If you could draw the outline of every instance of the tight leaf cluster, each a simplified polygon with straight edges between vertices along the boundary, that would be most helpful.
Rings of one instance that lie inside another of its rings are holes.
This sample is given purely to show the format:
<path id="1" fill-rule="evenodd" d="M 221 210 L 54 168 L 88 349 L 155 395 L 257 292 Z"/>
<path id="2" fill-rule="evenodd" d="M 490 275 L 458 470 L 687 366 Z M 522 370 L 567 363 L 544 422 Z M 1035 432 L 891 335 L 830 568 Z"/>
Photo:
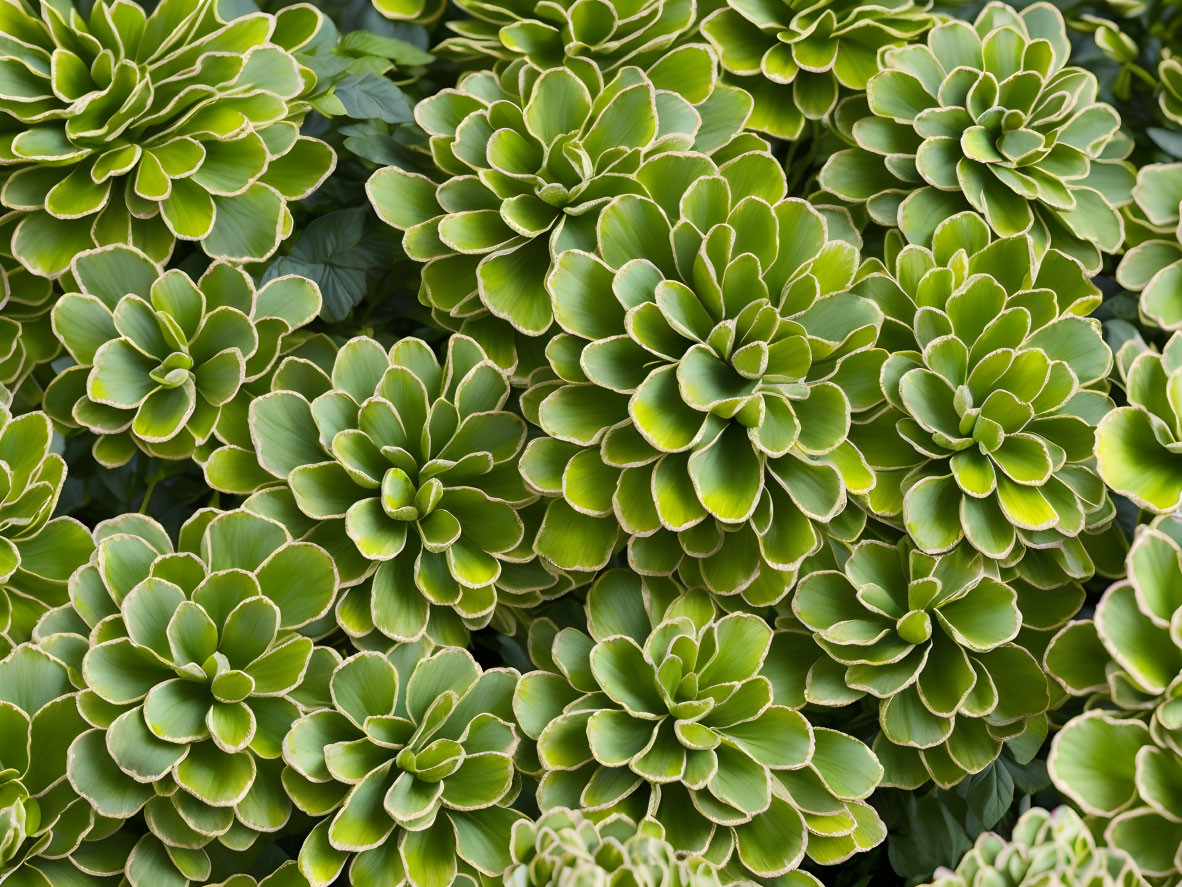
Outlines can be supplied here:
<path id="1" fill-rule="evenodd" d="M 873 0 L 0 0 L 0 884 L 4 887 L 741 887 L 1176 887 L 1182 880 L 1182 8 L 1160 0 Z"/>

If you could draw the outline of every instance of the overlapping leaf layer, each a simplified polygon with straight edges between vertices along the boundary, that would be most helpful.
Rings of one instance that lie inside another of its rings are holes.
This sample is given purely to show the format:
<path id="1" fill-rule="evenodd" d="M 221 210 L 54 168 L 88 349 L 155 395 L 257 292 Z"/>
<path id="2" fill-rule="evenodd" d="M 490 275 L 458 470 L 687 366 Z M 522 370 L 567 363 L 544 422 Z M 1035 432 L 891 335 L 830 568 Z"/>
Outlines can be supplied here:
<path id="1" fill-rule="evenodd" d="M 866 887 L 1177 887 L 1182 868 L 1182 5 L 1154 0 L 875 0 L 0 0 L 0 883 L 5 887 Z"/>

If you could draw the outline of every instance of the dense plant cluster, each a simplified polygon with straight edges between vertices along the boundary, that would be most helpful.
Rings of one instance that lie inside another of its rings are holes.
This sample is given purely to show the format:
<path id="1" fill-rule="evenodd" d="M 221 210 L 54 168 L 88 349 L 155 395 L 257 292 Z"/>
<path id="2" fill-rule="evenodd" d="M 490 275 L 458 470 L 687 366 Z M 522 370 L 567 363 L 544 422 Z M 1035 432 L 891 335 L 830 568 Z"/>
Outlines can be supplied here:
<path id="1" fill-rule="evenodd" d="M 0 0 L 0 883 L 7 887 L 819 887 L 1172 887 L 1182 882 L 1182 7 L 1172 0 L 877 0 Z"/>

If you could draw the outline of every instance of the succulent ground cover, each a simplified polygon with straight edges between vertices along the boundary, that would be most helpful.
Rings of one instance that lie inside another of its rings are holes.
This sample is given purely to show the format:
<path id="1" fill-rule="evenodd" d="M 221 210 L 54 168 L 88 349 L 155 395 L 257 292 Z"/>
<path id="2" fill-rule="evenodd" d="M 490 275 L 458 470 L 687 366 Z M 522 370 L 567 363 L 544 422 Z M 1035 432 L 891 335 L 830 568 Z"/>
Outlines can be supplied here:
<path id="1" fill-rule="evenodd" d="M 9 887 L 1178 887 L 1182 865 L 1182 5 L 1154 0 L 453 0 L 0 0 L 0 886 Z"/>

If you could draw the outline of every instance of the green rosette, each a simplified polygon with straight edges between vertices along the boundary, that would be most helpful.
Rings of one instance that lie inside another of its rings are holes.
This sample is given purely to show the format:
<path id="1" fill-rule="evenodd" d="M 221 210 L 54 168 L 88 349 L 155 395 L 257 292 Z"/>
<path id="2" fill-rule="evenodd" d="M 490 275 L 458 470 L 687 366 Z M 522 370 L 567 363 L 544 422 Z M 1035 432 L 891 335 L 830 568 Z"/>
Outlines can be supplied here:
<path id="1" fill-rule="evenodd" d="M 882 396 L 873 384 L 886 353 L 874 348 L 883 314 L 872 302 L 849 292 L 858 264 L 858 248 L 845 238 L 849 219 L 839 211 L 826 215 L 802 201 L 785 197 L 785 179 L 774 158 L 763 152 L 747 152 L 721 164 L 696 154 L 663 154 L 645 163 L 637 174 L 647 193 L 617 197 L 602 210 L 595 251 L 571 250 L 560 255 L 550 279 L 555 317 L 562 330 L 546 348 L 552 374 L 537 381 L 522 399 L 528 415 L 546 434 L 528 447 L 521 470 L 531 485 L 552 498 L 535 547 L 563 569 L 596 569 L 606 565 L 618 537 L 628 540 L 630 564 L 645 575 L 681 571 L 685 581 L 761 606 L 783 598 L 802 559 L 820 547 L 826 523 L 837 536 L 850 531 L 842 514 L 848 491 L 867 492 L 876 481 L 860 452 L 847 439 L 852 415 L 878 404 Z"/>
<path id="2" fill-rule="evenodd" d="M 504 887 L 591 887 L 595 885 L 627 883 L 650 884 L 654 887 L 720 887 L 724 883 L 715 867 L 700 857 L 683 858 L 664 838 L 664 829 L 653 819 L 637 823 L 620 813 L 595 821 L 578 810 L 556 808 L 545 812 L 536 823 L 525 819 L 514 824 L 512 839 L 513 863 L 503 874 Z"/>
<path id="3" fill-rule="evenodd" d="M 925 887 L 967 887 L 974 884 L 988 883 L 1000 887 L 1033 887 L 1045 884 L 1088 884 L 1094 887 L 1148 887 L 1149 883 L 1126 854 L 1097 840 L 1074 810 L 1064 806 L 1051 811 L 1036 807 L 1024 812 L 1015 825 L 1011 838 L 1007 840 L 992 832 L 981 834 L 953 871 L 942 866 Z"/>
<path id="4" fill-rule="evenodd" d="M 733 76 L 733 82 L 751 93 L 754 103 L 750 127 L 778 138 L 799 139 L 808 120 L 823 120 L 832 113 L 841 95 L 866 91 L 869 78 L 879 71 L 878 54 L 882 49 L 913 44 L 938 21 L 927 9 L 909 0 L 877 0 L 871 4 L 852 0 L 756 0 L 729 0 L 703 19 L 700 30 L 718 52 L 724 69 Z M 791 86 L 790 101 L 786 87 Z"/>
<path id="5" fill-rule="evenodd" d="M 19 405 L 28 409 L 41 407 L 46 375 L 44 371 L 34 374 L 40 367 L 51 362 L 61 354 L 61 344 L 53 334 L 49 314 L 57 295 L 53 282 L 31 274 L 10 256 L 5 246 L 0 246 L 0 386 L 0 400 L 7 404 Z M 0 218 L 0 232 L 15 220 Z M 0 244 L 7 239 L 0 233 Z"/>
<path id="6" fill-rule="evenodd" d="M 122 864 L 102 848 L 112 825 L 104 821 L 62 775 L 66 769 L 68 746 L 88 727 L 77 707 L 78 696 L 64 664 L 36 646 L 24 643 L 0 659 L 0 883 L 33 887 L 68 887 L 82 882 L 100 887 L 114 887 L 119 881 Z"/>
<path id="7" fill-rule="evenodd" d="M 1082 540 L 1109 525 L 1115 512 L 1093 461 L 1097 424 L 1113 407 L 1105 391 L 1113 356 L 1101 336 L 1099 321 L 1084 316 L 1098 303 L 1098 293 L 1076 260 L 1053 250 L 1036 260 L 1029 238 L 991 238 L 985 222 L 971 212 L 954 216 L 938 226 L 932 249 L 909 245 L 895 253 L 892 269 L 869 263 L 856 289 L 882 306 L 885 316 L 883 346 L 891 351 L 880 378 L 887 405 L 854 424 L 849 435 L 878 474 L 878 483 L 864 500 L 871 512 L 903 528 L 923 551 L 939 554 L 963 541 L 1006 566 L 1016 565 L 1041 586 L 1090 577 L 1095 568 Z"/>
<path id="8" fill-rule="evenodd" d="M 179 269 L 165 271 L 133 246 L 115 245 L 77 254 L 70 269 L 78 290 L 64 294 L 52 308 L 53 331 L 75 362 L 55 378 L 46 391 L 46 409 L 58 423 L 98 435 L 92 448 L 96 461 L 108 468 L 126 464 L 138 450 L 161 459 L 188 459 L 210 438 L 225 405 L 234 400 L 246 384 L 268 374 L 290 334 L 316 317 L 322 304 L 318 285 L 296 275 L 275 278 L 259 289 L 242 269 L 220 262 L 212 264 L 196 282 Z"/>
<path id="9" fill-rule="evenodd" d="M 644 159 L 657 154 L 694 150 L 711 154 L 763 143 L 752 134 L 738 135 L 750 111 L 750 98 L 741 90 L 719 84 L 716 58 L 707 46 L 689 45 L 672 50 L 645 70 L 632 64 L 612 72 L 581 58 L 543 72 L 528 66 L 495 78 L 490 72 L 471 72 L 453 89 L 443 90 L 416 106 L 416 120 L 429 136 L 435 172 L 431 177 L 393 167 L 380 170 L 368 182 L 369 197 L 381 219 L 404 232 L 403 247 L 409 257 L 425 263 L 420 297 L 441 324 L 475 338 L 495 360 L 522 381 L 538 366 L 555 318 L 547 282 L 556 255 L 569 248 L 594 249 L 596 221 L 612 197 L 643 192 L 636 175 Z"/>
<path id="10" fill-rule="evenodd" d="M 1145 875 L 1176 881 L 1182 869 L 1182 807 L 1177 789 L 1182 768 L 1182 581 L 1182 518 L 1168 514 L 1139 529 L 1127 558 L 1127 577 L 1110 586 L 1096 606 L 1093 618 L 1069 623 L 1053 638 L 1045 657 L 1045 669 L 1071 694 L 1087 698 L 1089 711 L 1070 720 L 1054 738 L 1048 765 L 1056 787 L 1080 806 L 1109 844 L 1129 854 Z"/>
<path id="11" fill-rule="evenodd" d="M 685 592 L 668 578 L 644 579 L 628 570 L 610 570 L 595 582 L 586 597 L 587 631 L 539 619 L 530 627 L 529 650 L 538 669 L 521 677 L 513 707 L 524 734 L 535 740 L 541 809 L 578 808 L 597 820 L 619 813 L 638 821 L 649 817 L 662 827 L 666 840 L 681 854 L 700 856 L 742 879 L 789 877 L 789 883 L 815 883 L 810 876 L 795 873 L 805 856 L 823 865 L 836 864 L 878 844 L 886 834 L 880 818 L 866 800 L 882 777 L 882 767 L 867 745 L 837 730 L 815 727 L 795 706 L 795 693 L 776 663 L 784 653 L 764 619 L 743 611 L 722 615 L 703 590 Z"/>
<path id="12" fill-rule="evenodd" d="M 51 420 L 42 412 L 31 412 L 14 418 L 6 407 L 0 407 L 0 656 L 8 654 L 15 645 L 30 640 L 36 622 L 48 610 L 67 602 L 67 583 L 72 572 L 89 558 L 95 547 L 89 530 L 73 517 L 53 517 L 65 484 L 67 470 L 65 461 L 57 451 Z"/>
<path id="13" fill-rule="evenodd" d="M 1175 331 L 1182 327 L 1182 190 L 1182 163 L 1147 164 L 1138 170 L 1136 184 L 1133 189 L 1134 205 L 1125 211 L 1133 223 L 1130 228 L 1137 241 L 1122 257 L 1116 273 L 1117 280 L 1123 287 L 1139 294 L 1140 317 L 1147 326 Z M 1130 243 L 1135 238 L 1131 232 Z"/>
<path id="14" fill-rule="evenodd" d="M 248 501 L 247 507 L 285 521 L 293 535 L 321 544 L 332 552 L 346 590 L 336 611 L 339 624 L 354 638 L 377 632 L 399 641 L 415 640 L 427 633 L 439 643 L 466 644 L 469 630 L 489 625 L 499 603 L 515 606 L 535 604 L 562 578 L 535 557 L 531 546 L 537 521 L 522 512 L 536 497 L 519 477 L 517 463 L 527 434 L 524 420 L 506 409 L 510 391 L 506 375 L 471 338 L 451 336 L 443 362 L 420 339 L 403 339 L 387 350 L 370 338 L 355 338 L 340 348 L 328 374 L 309 363 L 286 362 L 291 372 L 277 372 L 272 391 L 252 401 L 249 410 L 250 433 L 265 489 Z M 226 460 L 249 452 L 226 450 Z"/>
<path id="15" fill-rule="evenodd" d="M 69 3 L 29 4 L 21 0 L 0 9 L 0 31 L 11 36 L 0 49 L 0 68 L 5 74 L 0 92 L 0 202 L 20 219 L 11 234 L 11 253 L 31 272 L 52 278 L 63 274 L 77 253 L 111 243 L 132 244 L 163 263 L 179 240 L 196 241 L 210 257 L 234 261 L 258 261 L 269 257 L 293 228 L 288 203 L 312 193 L 335 166 L 335 153 L 325 142 L 298 134 L 309 106 L 302 98 L 315 85 L 315 76 L 292 55 L 319 30 L 323 15 L 307 3 L 293 6 L 276 15 L 256 12 L 228 20 L 220 15 L 217 0 L 173 0 L 156 4 L 151 15 L 135 2 L 98 0 L 84 17 Z"/>
<path id="16" fill-rule="evenodd" d="M 73 788 L 105 819 L 116 823 L 134 818 L 139 825 L 121 830 L 110 850 L 134 887 L 205 881 L 211 874 L 211 857 L 248 850 L 263 836 L 286 827 L 293 809 L 281 783 L 281 745 L 290 725 L 324 696 L 327 677 L 340 655 L 312 642 L 333 626 L 329 613 L 337 592 L 337 575 L 329 554 L 315 545 L 294 541 L 278 522 L 244 511 L 222 512 L 204 508 L 182 526 L 176 544 L 158 523 L 141 515 L 124 515 L 97 526 L 95 555 L 70 578 L 70 604 L 48 611 L 37 627 L 38 644 L 68 665 L 86 728 L 70 742 L 65 772 Z"/>
<path id="17" fill-rule="evenodd" d="M 822 655 L 808 671 L 805 686 L 809 700 L 841 706 L 867 694 L 877 701 L 880 734 L 874 746 L 886 770 L 884 784 L 915 789 L 930 779 L 948 788 L 995 762 L 1005 742 L 1020 735 L 1047 711 L 1050 700 L 1047 680 L 1036 658 L 1016 640 L 1024 624 L 1016 590 L 987 573 L 985 559 L 966 545 L 938 558 L 915 549 L 906 541 L 894 546 L 872 540 L 858 543 L 840 570 L 815 571 L 802 580 L 791 604 L 795 615 L 813 634 Z"/>
<path id="18" fill-rule="evenodd" d="M 1124 225 L 1118 209 L 1130 201 L 1135 169 L 1122 159 L 1132 144 L 1117 135 L 1121 120 L 1114 108 L 1096 100 L 1098 86 L 1094 73 L 1067 64 L 1070 46 L 1062 14 L 1047 2 L 1033 3 L 1019 12 L 1004 4 L 991 1 L 971 24 L 954 19 L 930 30 L 924 43 L 884 50 L 881 70 L 868 80 L 866 97 L 851 97 L 836 112 L 836 126 L 856 147 L 831 155 L 820 175 L 820 186 L 843 199 L 865 205 L 875 223 L 899 227 L 910 242 L 927 246 L 938 222 L 959 211 L 974 208 L 1001 237 L 1028 233 L 1039 252 L 1051 246 L 1079 259 L 1093 273 L 1100 269 L 1103 254 L 1118 252 L 1124 241 Z"/>
<path id="19" fill-rule="evenodd" d="M 501 70 L 525 63 L 542 71 L 563 66 L 569 58 L 589 59 L 607 73 L 628 65 L 647 67 L 694 31 L 698 9 L 694 0 L 562 0 L 541 4 L 520 0 L 507 0 L 494 4 L 468 0 L 456 0 L 468 17 L 447 21 L 446 27 L 450 33 L 434 50 L 438 55 L 463 63 Z"/>
<path id="20" fill-rule="evenodd" d="M 348 882 L 356 887 L 472 885 L 499 874 L 510 864 L 509 846 L 513 825 L 525 816 L 509 806 L 520 788 L 513 756 L 518 742 L 511 704 L 518 672 L 504 668 L 482 670 L 467 650 L 445 647 L 432 653 L 426 641 L 395 645 L 389 653 L 361 652 L 338 664 L 329 681 L 330 705 L 309 713 L 295 723 L 283 742 L 284 785 L 299 808 L 321 819 L 305 839 L 299 854 L 299 869 L 313 887 L 332 885 L 348 865 Z"/>
<path id="21" fill-rule="evenodd" d="M 1095 452 L 1099 474 L 1112 489 L 1151 513 L 1167 514 L 1182 506 L 1182 403 L 1175 392 L 1182 392 L 1182 336 L 1175 332 L 1160 353 L 1138 341 L 1130 341 L 1121 348 L 1119 362 L 1126 403 L 1112 410 L 1101 418 L 1096 431 Z"/>

